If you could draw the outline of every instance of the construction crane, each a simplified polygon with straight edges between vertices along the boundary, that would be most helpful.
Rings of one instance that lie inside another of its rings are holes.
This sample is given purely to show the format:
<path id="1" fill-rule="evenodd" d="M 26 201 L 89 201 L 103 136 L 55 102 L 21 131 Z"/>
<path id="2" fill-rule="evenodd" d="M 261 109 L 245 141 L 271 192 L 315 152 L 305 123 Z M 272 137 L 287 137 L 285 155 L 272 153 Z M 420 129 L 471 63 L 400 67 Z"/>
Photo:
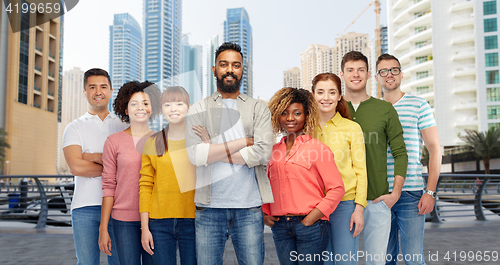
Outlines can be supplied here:
<path id="1" fill-rule="evenodd" d="M 374 5 L 375 9 L 376 19 L 375 40 L 376 58 L 377 58 L 382 54 L 381 45 L 381 34 L 380 21 L 381 5 L 379 0 L 375 0 L 371 2 L 370 2 L 362 12 L 344 29 L 344 32 L 352 25 L 356 22 L 359 17 L 372 5 Z M 380 98 L 382 97 L 382 92 L 381 88 L 378 84 L 377 87 L 377 97 Z"/>

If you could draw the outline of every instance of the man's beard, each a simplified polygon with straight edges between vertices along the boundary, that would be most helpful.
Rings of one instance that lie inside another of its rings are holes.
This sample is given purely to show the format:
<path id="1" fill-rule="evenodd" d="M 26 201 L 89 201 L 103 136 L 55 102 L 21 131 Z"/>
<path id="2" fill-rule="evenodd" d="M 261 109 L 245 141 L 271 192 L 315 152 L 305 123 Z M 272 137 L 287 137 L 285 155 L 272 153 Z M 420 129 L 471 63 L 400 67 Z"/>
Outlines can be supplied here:
<path id="1" fill-rule="evenodd" d="M 221 79 L 219 79 L 216 75 L 217 87 L 218 88 L 219 88 L 221 92 L 226 93 L 234 93 L 238 91 L 239 91 L 241 81 L 241 77 L 239 80 L 236 75 L 229 73 L 226 74 L 222 75 Z M 230 76 L 233 77 L 234 81 L 232 84 L 228 84 L 224 82 L 224 78 L 228 77 L 226 76 Z"/>

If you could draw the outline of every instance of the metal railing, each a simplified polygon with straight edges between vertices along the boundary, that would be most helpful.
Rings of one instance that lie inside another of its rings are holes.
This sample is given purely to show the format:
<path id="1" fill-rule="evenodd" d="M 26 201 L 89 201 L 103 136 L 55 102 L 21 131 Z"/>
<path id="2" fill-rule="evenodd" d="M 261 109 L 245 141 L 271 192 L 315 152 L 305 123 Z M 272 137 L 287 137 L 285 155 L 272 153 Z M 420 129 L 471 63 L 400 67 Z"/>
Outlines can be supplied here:
<path id="1" fill-rule="evenodd" d="M 42 228 L 49 224 L 67 226 L 71 225 L 71 216 L 70 209 L 74 186 L 73 181 L 73 176 L 69 175 L 10 175 L 6 176 L 0 176 L 0 220 L 5 221 L 19 221 L 31 223 L 36 223 L 35 228 Z"/>
<path id="2" fill-rule="evenodd" d="M 437 197 L 433 212 L 430 213 L 430 218 L 432 222 L 441 222 L 447 218 L 464 217 L 474 217 L 478 220 L 485 221 L 488 215 L 500 215 L 500 175 L 470 174 L 440 174 L 437 187 Z M 424 174 L 425 179 L 428 174 Z"/>

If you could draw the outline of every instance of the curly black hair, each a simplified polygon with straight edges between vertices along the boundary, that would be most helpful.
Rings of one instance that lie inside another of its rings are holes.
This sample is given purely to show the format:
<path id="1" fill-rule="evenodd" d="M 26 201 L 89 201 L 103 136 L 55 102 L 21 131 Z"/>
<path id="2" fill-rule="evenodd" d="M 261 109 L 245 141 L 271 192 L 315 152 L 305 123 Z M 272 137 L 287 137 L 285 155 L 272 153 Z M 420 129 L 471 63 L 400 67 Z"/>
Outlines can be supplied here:
<path id="1" fill-rule="evenodd" d="M 311 134 L 318 125 L 318 121 L 317 123 L 319 113 L 318 109 L 317 104 L 312 94 L 307 90 L 287 87 L 281 89 L 274 94 L 269 103 L 268 106 L 272 115 L 271 116 L 271 120 L 274 133 L 286 133 L 286 130 L 281 127 L 280 120 L 281 115 L 291 104 L 296 103 L 302 104 L 305 113 L 306 119 L 303 130 L 306 134 Z"/>
<path id="2" fill-rule="evenodd" d="M 133 81 L 125 83 L 120 89 L 117 96 L 113 104 L 113 108 L 115 113 L 123 122 L 130 123 L 130 119 L 126 112 L 129 102 L 131 98 L 135 93 L 142 92 L 148 94 L 151 102 L 151 115 L 150 120 L 154 119 L 161 111 L 161 104 L 160 100 L 161 96 L 161 93 L 157 86 L 153 83 L 146 81 L 144 82 Z"/>
<path id="3" fill-rule="evenodd" d="M 244 57 L 242 51 L 241 53 L 241 48 L 238 44 L 229 42 L 225 42 L 218 47 L 215 53 L 215 62 L 217 62 L 217 57 L 218 59 L 219 54 L 227 50 L 232 50 L 240 53 L 240 54 L 242 58 Z"/>

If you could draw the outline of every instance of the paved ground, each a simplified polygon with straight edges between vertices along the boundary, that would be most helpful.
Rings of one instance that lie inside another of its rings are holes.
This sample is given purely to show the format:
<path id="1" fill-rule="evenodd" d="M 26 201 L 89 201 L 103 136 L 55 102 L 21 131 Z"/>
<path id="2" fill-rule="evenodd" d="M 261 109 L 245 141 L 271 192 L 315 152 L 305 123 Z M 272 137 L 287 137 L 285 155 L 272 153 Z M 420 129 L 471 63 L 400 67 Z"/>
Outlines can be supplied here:
<path id="1" fill-rule="evenodd" d="M 430 223 L 426 224 L 426 232 L 424 241 L 424 252 L 426 263 L 443 265 L 452 264 L 500 264 L 500 220 L 492 220 L 484 222 L 457 218 L 438 225 Z M 43 265 L 76 264 L 75 252 L 73 242 L 71 228 L 50 227 L 42 230 L 36 230 L 32 224 L 24 224 L 16 222 L 0 222 L 0 265 L 17 265 L 32 264 Z M 265 233 L 266 253 L 265 264 L 278 264 L 271 233 Z M 235 254 L 232 246 L 228 241 L 224 258 L 224 264 L 237 264 Z M 101 255 L 101 264 L 106 264 L 104 255 Z M 483 260 L 489 255 L 489 263 Z M 492 254 L 497 258 L 493 261 Z M 362 249 L 362 241 L 359 248 Z M 363 265 L 364 261 L 358 263 Z"/>

